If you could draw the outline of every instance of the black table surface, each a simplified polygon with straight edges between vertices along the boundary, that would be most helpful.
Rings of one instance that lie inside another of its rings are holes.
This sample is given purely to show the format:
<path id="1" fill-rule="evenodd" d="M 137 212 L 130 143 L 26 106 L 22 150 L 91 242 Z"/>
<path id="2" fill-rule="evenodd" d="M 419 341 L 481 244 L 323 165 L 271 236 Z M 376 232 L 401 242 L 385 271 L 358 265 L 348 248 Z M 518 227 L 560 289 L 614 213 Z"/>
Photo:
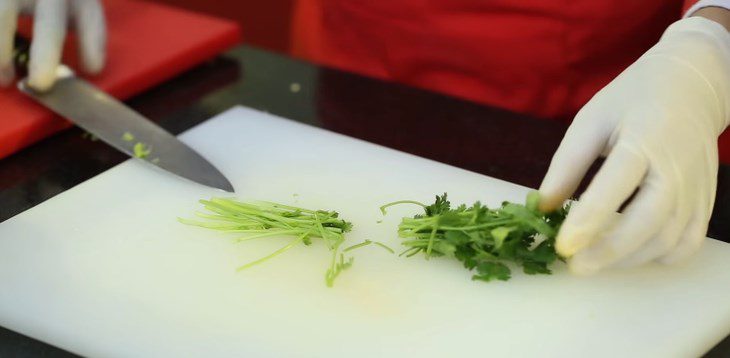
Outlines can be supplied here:
<path id="1" fill-rule="evenodd" d="M 430 92 L 306 63 L 251 47 L 240 46 L 128 101 L 130 106 L 173 133 L 179 133 L 235 105 L 240 104 L 487 175 L 534 188 L 538 186 L 567 127 L 564 123 L 539 119 Z M 126 157 L 98 141 L 87 139 L 79 129 L 73 128 L 47 139 L 0 162 L 0 222 L 44 201 L 124 161 Z M 69 357 L 73 354 L 0 327 L 0 357 Z M 730 243 L 730 166 L 722 165 L 719 173 L 716 205 L 708 235 Z M 713 357 L 730 357 L 730 336 L 706 354 Z"/>

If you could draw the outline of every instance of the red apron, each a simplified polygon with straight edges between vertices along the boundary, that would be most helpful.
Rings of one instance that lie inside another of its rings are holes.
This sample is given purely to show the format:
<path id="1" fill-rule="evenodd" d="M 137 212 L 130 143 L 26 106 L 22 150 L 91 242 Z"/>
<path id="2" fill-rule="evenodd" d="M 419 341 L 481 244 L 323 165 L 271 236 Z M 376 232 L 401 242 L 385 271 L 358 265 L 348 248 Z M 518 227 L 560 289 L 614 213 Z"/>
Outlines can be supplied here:
<path id="1" fill-rule="evenodd" d="M 293 54 L 312 61 L 372 76 L 433 90 L 482 103 L 547 118 L 568 121 L 599 90 L 655 43 L 667 26 L 681 17 L 684 8 L 695 2 L 691 0 L 609 0 L 519 0 L 299 0 L 296 5 L 293 29 Z M 730 164 L 730 138 L 722 138 L 721 159 Z"/>

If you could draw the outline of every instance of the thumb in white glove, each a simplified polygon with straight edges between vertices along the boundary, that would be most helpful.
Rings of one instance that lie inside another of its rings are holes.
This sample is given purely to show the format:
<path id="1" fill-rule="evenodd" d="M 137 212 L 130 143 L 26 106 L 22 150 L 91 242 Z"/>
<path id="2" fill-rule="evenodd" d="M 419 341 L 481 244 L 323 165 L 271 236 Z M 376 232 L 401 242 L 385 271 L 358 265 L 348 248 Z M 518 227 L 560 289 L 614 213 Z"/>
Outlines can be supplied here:
<path id="1" fill-rule="evenodd" d="M 578 202 L 574 204 L 557 237 L 556 248 L 561 255 L 570 257 L 569 266 L 573 272 L 587 274 L 609 266 L 634 266 L 654 260 L 670 263 L 684 259 L 697 250 L 704 240 L 715 197 L 718 164 L 717 141 L 719 134 L 728 126 L 730 106 L 730 34 L 719 24 L 699 16 L 678 21 L 670 26 L 657 44 L 591 99 L 578 113 L 554 156 L 547 174 L 541 186 L 541 210 L 551 210 L 562 204 L 576 189 L 589 167 L 599 155 L 606 155 L 607 159 Z M 637 194 L 620 217 L 615 213 L 637 188 Z"/>
<path id="2" fill-rule="evenodd" d="M 13 45 L 17 22 L 17 18 L 20 13 L 34 14 L 33 41 L 31 46 L 28 70 L 30 86 L 38 90 L 48 90 L 53 84 L 56 77 L 55 71 L 60 62 L 67 26 L 67 20 L 73 17 L 78 35 L 80 57 L 84 70 L 93 74 L 98 72 L 104 67 L 106 34 L 103 10 L 98 0 L 0 0 L 0 85 L 8 85 L 14 79 L 13 58 Z"/>

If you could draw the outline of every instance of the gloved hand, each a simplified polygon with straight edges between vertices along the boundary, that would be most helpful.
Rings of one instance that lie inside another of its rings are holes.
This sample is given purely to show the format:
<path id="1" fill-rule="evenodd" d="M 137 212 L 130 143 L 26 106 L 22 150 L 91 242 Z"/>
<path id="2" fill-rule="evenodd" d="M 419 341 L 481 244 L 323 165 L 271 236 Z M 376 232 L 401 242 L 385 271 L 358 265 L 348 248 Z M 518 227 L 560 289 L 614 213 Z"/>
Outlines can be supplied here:
<path id="1" fill-rule="evenodd" d="M 552 210 L 573 194 L 589 167 L 599 155 L 606 155 L 607 159 L 578 202 L 574 204 L 557 237 L 556 248 L 561 255 L 568 257 L 571 270 L 576 273 L 588 274 L 609 266 L 633 266 L 656 260 L 667 264 L 682 260 L 698 250 L 705 237 L 715 197 L 718 166 L 717 138 L 730 122 L 730 34 L 719 24 L 701 17 L 693 17 L 676 22 L 668 28 L 658 43 L 592 98 L 578 113 L 554 156 L 540 189 L 542 210 Z M 637 193 L 621 216 L 615 213 L 637 188 Z"/>
<path id="2" fill-rule="evenodd" d="M 79 40 L 80 57 L 85 70 L 90 73 L 97 73 L 103 68 L 105 55 L 106 32 L 103 11 L 99 0 L 0 0 L 0 85 L 8 85 L 14 79 L 13 58 L 12 60 L 14 36 L 19 13 L 34 14 L 33 41 L 30 50 L 29 69 L 29 85 L 38 90 L 46 90 L 52 86 L 55 80 L 55 70 L 60 61 L 63 44 L 66 35 L 67 21 L 70 17 L 74 18 Z"/>

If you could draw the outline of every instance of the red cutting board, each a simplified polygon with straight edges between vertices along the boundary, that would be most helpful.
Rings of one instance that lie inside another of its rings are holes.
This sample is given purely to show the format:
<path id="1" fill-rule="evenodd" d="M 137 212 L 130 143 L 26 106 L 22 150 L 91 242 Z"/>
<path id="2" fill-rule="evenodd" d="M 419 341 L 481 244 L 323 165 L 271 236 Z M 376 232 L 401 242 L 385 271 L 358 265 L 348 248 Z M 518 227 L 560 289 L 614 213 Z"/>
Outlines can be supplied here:
<path id="1" fill-rule="evenodd" d="M 208 59 L 241 41 L 239 26 L 233 22 L 147 2 L 126 0 L 106 0 L 104 4 L 108 30 L 107 61 L 104 71 L 100 75 L 91 77 L 81 74 L 101 89 L 120 99 L 126 99 Z M 13 86 L 0 89 L 0 158 L 5 157 L 35 142 L 72 125 L 23 95 Z M 70 33 L 64 53 L 64 63 L 78 69 L 74 34 Z M 30 19 L 21 19 L 20 32 L 30 36 Z"/>

